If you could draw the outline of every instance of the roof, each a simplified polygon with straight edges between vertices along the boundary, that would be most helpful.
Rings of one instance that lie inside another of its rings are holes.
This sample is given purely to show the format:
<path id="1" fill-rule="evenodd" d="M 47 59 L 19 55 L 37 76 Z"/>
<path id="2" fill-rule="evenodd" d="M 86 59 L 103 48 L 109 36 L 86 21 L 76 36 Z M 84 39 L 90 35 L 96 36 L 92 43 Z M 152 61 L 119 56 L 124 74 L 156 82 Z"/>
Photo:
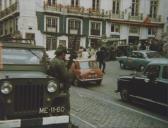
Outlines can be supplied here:
<path id="1" fill-rule="evenodd" d="M 86 59 L 82 58 L 76 58 L 78 59 L 74 59 L 74 61 L 83 61 L 81 62 L 88 61 L 97 61 L 95 59 L 91 58 Z"/>
<path id="2" fill-rule="evenodd" d="M 153 64 L 152 65 L 154 64 L 159 65 L 168 65 L 168 59 L 164 58 L 160 58 L 156 59 L 151 59 L 151 63 L 150 61 L 149 65 Z"/>
<path id="3" fill-rule="evenodd" d="M 33 44 L 23 43 L 10 43 L 0 42 L 0 46 L 3 47 L 16 48 L 33 48 L 37 49 L 35 48 L 39 49 L 43 49 L 45 47 L 39 46 L 37 46 Z"/>

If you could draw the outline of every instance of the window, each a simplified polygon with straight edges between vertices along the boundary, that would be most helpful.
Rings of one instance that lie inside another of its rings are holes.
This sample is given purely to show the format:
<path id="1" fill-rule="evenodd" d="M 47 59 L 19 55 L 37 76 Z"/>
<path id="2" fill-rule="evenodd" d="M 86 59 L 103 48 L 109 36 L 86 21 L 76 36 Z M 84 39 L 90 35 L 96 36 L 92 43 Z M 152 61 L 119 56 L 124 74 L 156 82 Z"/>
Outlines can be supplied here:
<path id="1" fill-rule="evenodd" d="M 113 14 L 119 14 L 120 8 L 120 0 L 113 0 L 112 11 Z"/>
<path id="2" fill-rule="evenodd" d="M 47 2 L 49 6 L 55 5 L 57 1 L 58 0 L 48 0 Z"/>
<path id="3" fill-rule="evenodd" d="M 131 12 L 131 16 L 138 16 L 139 10 L 139 0 L 132 0 L 132 5 Z"/>
<path id="4" fill-rule="evenodd" d="M 155 35 L 155 28 L 148 28 L 148 35 Z"/>
<path id="5" fill-rule="evenodd" d="M 97 22 L 91 22 L 91 35 L 99 35 L 100 37 L 100 31 L 101 23 Z"/>
<path id="6" fill-rule="evenodd" d="M 100 6 L 100 0 L 92 0 L 92 9 L 95 10 L 99 10 Z"/>
<path id="7" fill-rule="evenodd" d="M 55 50 L 57 47 L 57 39 L 54 37 L 47 37 L 46 42 L 46 50 Z"/>
<path id="8" fill-rule="evenodd" d="M 80 29 L 80 21 L 79 20 L 71 19 L 69 21 L 69 29 Z"/>
<path id="9" fill-rule="evenodd" d="M 165 79 L 168 79 L 168 66 L 164 66 L 163 71 L 162 77 Z"/>
<path id="10" fill-rule="evenodd" d="M 150 12 L 149 16 L 153 18 L 156 18 L 157 17 L 158 7 L 158 0 L 151 0 L 150 5 Z"/>
<path id="11" fill-rule="evenodd" d="M 79 5 L 79 0 L 71 0 L 71 6 L 74 7 L 78 7 Z"/>
<path id="12" fill-rule="evenodd" d="M 57 30 L 58 18 L 56 17 L 46 17 L 46 31 L 51 32 L 57 32 Z"/>
<path id="13" fill-rule="evenodd" d="M 134 34 L 139 34 L 140 32 L 140 28 L 136 26 L 130 26 L 129 31 L 129 33 Z"/>
<path id="14" fill-rule="evenodd" d="M 141 53 L 137 53 L 137 58 L 145 59 L 143 58 L 145 58 L 143 54 Z"/>
<path id="15" fill-rule="evenodd" d="M 155 74 L 155 77 L 159 77 L 160 67 L 161 66 L 155 65 L 150 65 L 150 67 L 149 65 L 144 73 L 145 77 L 146 76 L 150 73 Z"/>
<path id="16" fill-rule="evenodd" d="M 120 25 L 116 24 L 111 24 L 111 32 L 118 32 L 119 34 L 120 30 Z"/>
<path id="17" fill-rule="evenodd" d="M 132 52 L 131 57 L 136 58 L 138 58 L 138 53 L 136 52 Z"/>

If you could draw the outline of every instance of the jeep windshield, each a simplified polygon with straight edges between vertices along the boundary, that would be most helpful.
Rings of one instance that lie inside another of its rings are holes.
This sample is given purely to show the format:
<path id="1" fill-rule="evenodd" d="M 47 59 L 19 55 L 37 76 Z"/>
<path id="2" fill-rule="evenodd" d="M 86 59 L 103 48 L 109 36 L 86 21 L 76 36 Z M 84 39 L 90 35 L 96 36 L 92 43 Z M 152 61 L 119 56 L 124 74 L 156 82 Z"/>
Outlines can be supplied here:
<path id="1" fill-rule="evenodd" d="M 44 54 L 42 50 L 38 49 L 27 49 L 11 48 L 4 48 L 2 51 L 1 60 L 2 62 L 0 63 L 5 64 L 22 64 L 31 65 L 33 64 L 38 65 L 42 62 L 43 54 Z"/>

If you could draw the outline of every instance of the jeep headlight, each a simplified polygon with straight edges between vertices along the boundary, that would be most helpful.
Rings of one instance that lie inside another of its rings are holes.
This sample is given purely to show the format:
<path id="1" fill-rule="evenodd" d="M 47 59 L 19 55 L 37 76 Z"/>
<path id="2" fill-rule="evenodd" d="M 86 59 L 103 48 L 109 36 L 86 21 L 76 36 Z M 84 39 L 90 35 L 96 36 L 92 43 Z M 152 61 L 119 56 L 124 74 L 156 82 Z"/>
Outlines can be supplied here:
<path id="1" fill-rule="evenodd" d="M 12 90 L 13 86 L 8 82 L 4 82 L 1 86 L 1 93 L 6 94 L 6 95 L 12 92 Z"/>
<path id="2" fill-rule="evenodd" d="M 53 81 L 49 81 L 47 88 L 47 91 L 51 93 L 56 92 L 58 88 L 58 85 Z"/>

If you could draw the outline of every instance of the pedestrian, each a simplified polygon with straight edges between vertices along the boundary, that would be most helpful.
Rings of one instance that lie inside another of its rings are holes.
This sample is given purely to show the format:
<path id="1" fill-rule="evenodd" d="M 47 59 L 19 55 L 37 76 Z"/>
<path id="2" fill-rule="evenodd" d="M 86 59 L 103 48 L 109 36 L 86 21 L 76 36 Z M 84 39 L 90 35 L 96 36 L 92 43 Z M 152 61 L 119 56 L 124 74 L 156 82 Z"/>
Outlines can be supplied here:
<path id="1" fill-rule="evenodd" d="M 96 60 L 97 60 L 99 64 L 99 68 L 101 69 L 103 73 L 105 73 L 106 63 L 105 64 L 106 58 L 106 49 L 103 47 L 101 47 L 96 53 Z"/>
<path id="2" fill-rule="evenodd" d="M 71 77 L 67 69 L 65 62 L 66 48 L 62 47 L 60 47 L 56 49 L 55 54 L 56 55 L 51 61 L 49 65 L 49 69 L 48 70 L 49 75 L 50 75 L 58 79 L 61 84 L 62 82 L 65 86 L 65 90 L 66 89 L 68 90 L 70 86 L 70 79 Z"/>
<path id="3" fill-rule="evenodd" d="M 89 54 L 86 49 L 87 48 L 84 48 L 82 54 L 82 58 L 84 59 L 88 59 L 89 58 Z"/>

